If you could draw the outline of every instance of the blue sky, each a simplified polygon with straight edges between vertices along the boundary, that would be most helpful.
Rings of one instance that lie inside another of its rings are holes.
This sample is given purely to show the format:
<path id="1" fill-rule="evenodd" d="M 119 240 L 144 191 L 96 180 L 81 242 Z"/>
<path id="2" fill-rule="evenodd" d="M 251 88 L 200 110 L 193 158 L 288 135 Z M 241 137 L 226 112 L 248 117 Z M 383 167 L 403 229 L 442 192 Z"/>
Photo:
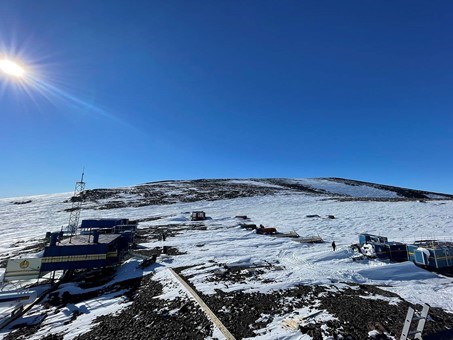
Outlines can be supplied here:
<path id="1" fill-rule="evenodd" d="M 124 186 L 166 179 L 277 177 L 342 177 L 453 194 L 452 160 L 453 142 L 453 3 L 445 1 L 65 1 L 5 1 L 0 1 L 0 57 L 20 61 L 29 72 L 21 82 L 0 73 L 0 197 L 70 191 L 84 166 L 88 188 Z"/>

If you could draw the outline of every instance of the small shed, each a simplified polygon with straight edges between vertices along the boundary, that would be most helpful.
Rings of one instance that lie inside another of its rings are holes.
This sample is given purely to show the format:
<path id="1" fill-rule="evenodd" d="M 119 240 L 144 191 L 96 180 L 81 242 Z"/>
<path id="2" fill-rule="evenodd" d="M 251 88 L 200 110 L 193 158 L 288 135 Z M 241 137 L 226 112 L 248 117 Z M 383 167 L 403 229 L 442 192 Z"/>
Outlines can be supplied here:
<path id="1" fill-rule="evenodd" d="M 206 220 L 206 215 L 204 211 L 193 211 L 191 215 L 191 220 L 193 221 L 197 221 Z"/>

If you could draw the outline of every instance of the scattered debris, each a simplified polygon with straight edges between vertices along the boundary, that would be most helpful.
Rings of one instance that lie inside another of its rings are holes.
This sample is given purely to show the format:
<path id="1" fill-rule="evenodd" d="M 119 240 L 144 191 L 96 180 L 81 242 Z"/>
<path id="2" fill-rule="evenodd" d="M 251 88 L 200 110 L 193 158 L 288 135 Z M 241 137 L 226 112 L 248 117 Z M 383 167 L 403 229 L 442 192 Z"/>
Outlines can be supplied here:
<path id="1" fill-rule="evenodd" d="M 318 235 L 314 235 L 316 236 L 308 236 L 291 239 L 294 241 L 301 243 L 322 243 L 326 242 Z"/>
<path id="2" fill-rule="evenodd" d="M 257 229 L 257 228 L 256 224 L 240 224 L 240 227 L 248 230 L 253 230 Z"/>
<path id="3" fill-rule="evenodd" d="M 277 232 L 272 236 L 279 237 L 286 238 L 284 237 L 291 238 L 298 238 L 301 236 L 294 231 L 291 231 L 287 233 L 283 233 Z"/>
<path id="4" fill-rule="evenodd" d="M 314 318 L 324 312 L 322 311 L 317 311 L 305 316 L 297 316 L 293 318 L 285 319 L 282 321 L 283 327 L 296 330 L 300 330 L 301 325 L 303 325 L 305 321 L 311 318 Z"/>

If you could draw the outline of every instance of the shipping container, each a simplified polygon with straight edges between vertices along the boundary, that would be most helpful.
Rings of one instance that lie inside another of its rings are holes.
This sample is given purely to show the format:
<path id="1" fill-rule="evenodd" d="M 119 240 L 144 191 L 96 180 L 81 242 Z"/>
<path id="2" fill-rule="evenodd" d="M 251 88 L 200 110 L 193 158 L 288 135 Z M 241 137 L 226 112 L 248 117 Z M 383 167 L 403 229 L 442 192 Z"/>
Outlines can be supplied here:
<path id="1" fill-rule="evenodd" d="M 408 254 L 409 260 L 413 261 L 415 264 L 432 269 L 436 269 L 440 270 L 447 269 L 453 269 L 453 242 L 441 242 L 434 240 L 424 240 L 422 241 L 415 241 L 413 245 L 408 245 Z"/>

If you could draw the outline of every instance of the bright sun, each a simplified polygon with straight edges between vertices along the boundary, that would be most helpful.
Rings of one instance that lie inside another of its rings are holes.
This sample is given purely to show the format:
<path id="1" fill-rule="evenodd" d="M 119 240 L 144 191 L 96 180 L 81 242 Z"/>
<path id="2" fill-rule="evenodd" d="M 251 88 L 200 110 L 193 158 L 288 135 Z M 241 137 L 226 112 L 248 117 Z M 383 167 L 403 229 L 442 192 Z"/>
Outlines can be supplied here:
<path id="1" fill-rule="evenodd" d="M 0 59 L 0 70 L 9 75 L 17 77 L 21 77 L 24 75 L 25 71 L 21 66 L 14 62 L 6 59 Z"/>

